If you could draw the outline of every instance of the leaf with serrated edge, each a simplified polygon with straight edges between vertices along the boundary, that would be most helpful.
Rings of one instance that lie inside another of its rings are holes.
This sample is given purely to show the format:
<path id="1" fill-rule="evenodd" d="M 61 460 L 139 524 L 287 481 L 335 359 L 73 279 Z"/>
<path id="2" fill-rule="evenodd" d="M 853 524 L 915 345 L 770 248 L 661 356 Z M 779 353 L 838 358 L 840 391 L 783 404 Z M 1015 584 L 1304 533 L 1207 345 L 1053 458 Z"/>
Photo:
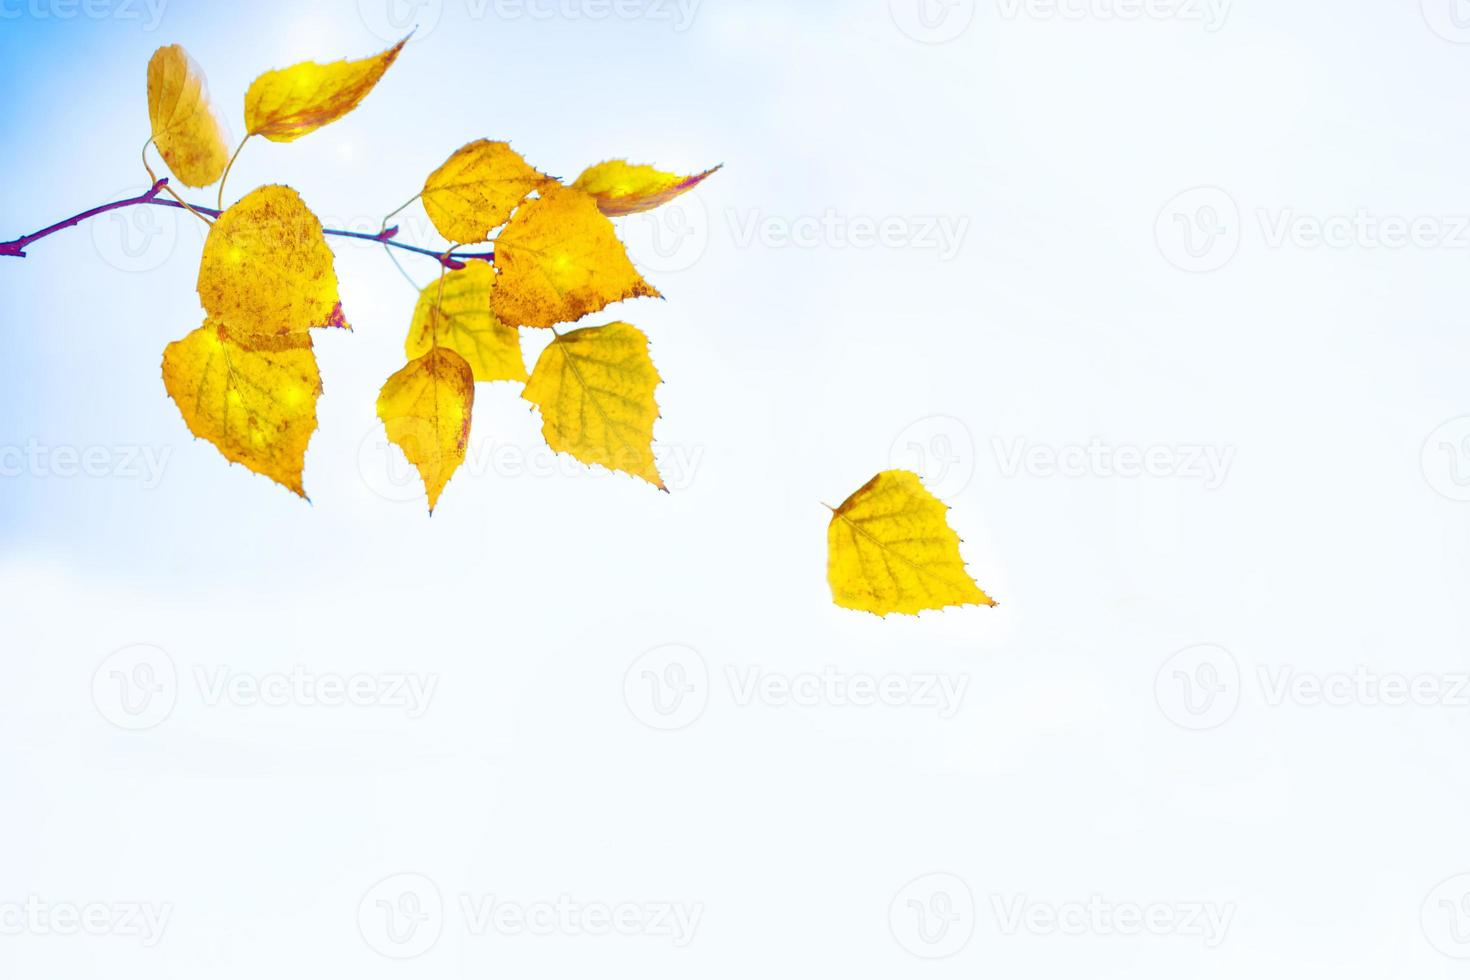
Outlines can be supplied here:
<path id="1" fill-rule="evenodd" d="M 568 453 L 581 461 L 629 473 L 665 490 L 652 453 L 653 426 L 659 412 L 653 394 L 660 380 L 649 355 L 647 338 L 636 328 L 620 321 L 600 327 L 583 328 L 560 336 L 544 349 L 524 390 L 524 397 L 539 407 L 543 420 L 543 434 L 554 451 Z"/>
<path id="2" fill-rule="evenodd" d="M 223 456 L 273 480 L 305 498 L 302 477 L 306 450 L 317 427 L 316 404 L 323 388 L 309 336 L 279 350 L 247 349 L 221 333 L 216 322 L 206 321 L 205 325 L 165 349 L 162 376 L 169 395 L 175 401 L 191 433 L 214 444 Z"/>
<path id="3" fill-rule="evenodd" d="M 477 382 L 526 381 L 527 375 L 518 331 L 501 323 L 492 312 L 491 301 L 496 275 L 492 266 L 481 260 L 468 260 L 463 269 L 449 272 L 423 289 L 415 308 L 405 346 L 408 359 L 420 357 L 436 345 L 454 350 L 470 364 Z"/>
<path id="4" fill-rule="evenodd" d="M 341 60 L 327 64 L 303 62 L 284 69 L 266 72 L 252 81 L 245 98 L 245 115 L 248 135 L 259 135 L 276 142 L 290 142 L 350 113 L 369 94 L 396 58 L 406 42 L 406 38 L 379 54 L 357 60 Z"/>
<path id="5" fill-rule="evenodd" d="M 469 364 L 458 353 L 439 346 L 409 363 L 383 385 L 377 403 L 377 414 L 384 423 L 388 437 L 404 451 L 406 457 L 419 471 L 427 492 L 429 509 L 432 513 L 446 484 L 465 459 L 474 397 L 474 381 Z"/>
<path id="6" fill-rule="evenodd" d="M 573 188 L 557 187 L 520 206 L 495 241 L 495 263 L 500 273 L 493 303 L 499 319 L 510 326 L 550 327 L 558 323 L 575 321 L 618 301 L 641 296 L 656 297 L 660 295 L 634 268 L 612 225 L 591 196 Z"/>
<path id="7" fill-rule="evenodd" d="M 882 471 L 834 510 L 828 529 L 828 579 L 836 605 L 883 615 L 891 613 L 916 614 L 922 610 L 967 605 L 996 605 L 970 577 L 959 551 L 960 539 L 946 522 L 947 507 L 924 488 L 917 474 L 903 470 Z"/>
<path id="8" fill-rule="evenodd" d="M 468 144 L 457 151 L 426 180 L 421 195 L 425 210 L 438 231 L 450 242 L 465 244 L 485 241 L 492 230 L 505 223 L 514 208 L 533 190 L 552 180 L 533 168 L 506 143 L 483 139 Z"/>
<path id="9" fill-rule="evenodd" d="M 341 310 L 332 252 L 326 243 L 321 224 L 293 189 L 278 184 L 257 188 L 227 210 L 209 227 L 196 286 L 207 315 L 235 340 L 247 346 L 264 346 L 285 336 L 304 337 L 311 327 L 347 327 Z"/>

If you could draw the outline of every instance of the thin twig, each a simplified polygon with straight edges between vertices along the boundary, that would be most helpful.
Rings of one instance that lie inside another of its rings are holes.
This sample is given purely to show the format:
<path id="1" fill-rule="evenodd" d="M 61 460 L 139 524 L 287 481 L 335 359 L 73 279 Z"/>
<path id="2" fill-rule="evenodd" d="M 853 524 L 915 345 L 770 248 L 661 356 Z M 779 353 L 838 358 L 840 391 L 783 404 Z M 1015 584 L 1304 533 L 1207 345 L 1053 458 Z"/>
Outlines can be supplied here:
<path id="1" fill-rule="evenodd" d="M 8 242 L 0 242 L 0 256 L 25 257 L 24 249 L 34 242 L 94 216 L 124 207 L 145 204 L 188 210 L 200 215 L 216 218 L 221 214 L 221 210 L 179 201 L 158 199 L 159 194 L 168 188 L 168 178 L 159 178 L 148 191 L 136 197 L 109 203 L 87 210 L 35 232 Z M 494 252 L 455 255 L 396 241 L 398 228 L 394 225 L 375 234 L 363 232 L 324 228 L 324 235 L 379 242 L 387 246 L 437 259 L 444 268 L 455 270 L 465 267 L 462 260 L 473 259 L 493 260 Z"/>

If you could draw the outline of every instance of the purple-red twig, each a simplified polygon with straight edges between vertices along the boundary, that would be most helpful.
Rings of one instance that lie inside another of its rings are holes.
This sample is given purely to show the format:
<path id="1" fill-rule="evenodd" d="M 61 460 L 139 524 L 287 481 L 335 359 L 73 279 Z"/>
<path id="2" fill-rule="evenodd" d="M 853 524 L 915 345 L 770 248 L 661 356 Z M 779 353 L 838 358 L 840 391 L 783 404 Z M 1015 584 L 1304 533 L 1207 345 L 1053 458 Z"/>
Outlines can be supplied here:
<path id="1" fill-rule="evenodd" d="M 66 228 L 75 226 L 86 219 L 120 208 L 144 204 L 192 210 L 211 217 L 218 217 L 221 211 L 196 204 L 187 206 L 177 201 L 157 197 L 168 183 L 167 177 L 158 179 L 149 190 L 135 197 L 94 207 L 35 232 L 8 242 L 0 242 L 0 256 L 26 257 L 25 247 Z M 370 233 L 324 228 L 323 234 L 382 243 L 387 246 L 431 257 L 449 269 L 463 269 L 465 259 L 493 260 L 494 252 L 451 255 L 397 241 L 398 226 L 394 226 L 377 233 Z"/>

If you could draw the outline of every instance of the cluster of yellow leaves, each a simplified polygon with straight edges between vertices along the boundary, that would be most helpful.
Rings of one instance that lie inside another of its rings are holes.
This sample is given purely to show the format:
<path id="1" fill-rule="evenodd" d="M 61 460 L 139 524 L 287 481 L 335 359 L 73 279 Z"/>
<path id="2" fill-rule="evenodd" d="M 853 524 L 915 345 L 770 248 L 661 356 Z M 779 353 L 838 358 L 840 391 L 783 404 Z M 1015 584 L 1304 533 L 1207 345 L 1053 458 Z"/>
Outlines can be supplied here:
<path id="1" fill-rule="evenodd" d="M 421 291 L 404 345 L 407 362 L 381 389 L 376 409 L 389 437 L 421 473 L 431 512 L 466 455 L 477 382 L 524 382 L 523 396 L 541 412 L 544 435 L 553 450 L 663 486 L 652 448 L 658 378 L 644 333 L 625 322 L 555 331 L 622 300 L 661 295 L 635 270 L 609 219 L 659 207 L 692 188 L 720 168 L 687 177 L 617 160 L 594 165 L 567 186 L 535 169 L 505 142 L 480 139 L 461 147 L 426 179 L 419 197 L 435 228 L 454 246 L 494 240 L 494 263 L 466 261 Z M 322 387 L 309 330 L 345 326 L 331 253 L 318 220 L 288 186 L 264 186 L 249 193 L 212 222 L 196 285 L 206 316 L 202 326 L 165 348 L 162 378 L 192 433 L 213 443 L 224 456 L 305 496 L 302 475 Z M 911 472 L 882 471 L 833 511 L 828 531 L 828 579 L 839 606 L 886 615 L 965 605 L 996 605 L 968 574 L 944 507 Z M 343 116 L 359 105 L 397 58 L 404 41 L 372 57 L 323 65 L 309 62 L 259 76 L 244 99 L 247 135 L 288 143 Z M 173 44 L 157 50 L 148 64 L 147 89 L 152 139 L 172 171 L 186 186 L 205 187 L 228 173 L 229 155 L 223 127 L 209 102 L 204 74 L 182 48 Z M 528 375 L 520 346 L 519 328 L 553 328 L 555 335 Z"/>
<path id="2" fill-rule="evenodd" d="M 250 192 L 214 220 L 206 238 L 196 287 L 206 315 L 202 326 L 165 349 L 162 369 L 164 384 L 192 433 L 213 443 L 224 456 L 303 495 L 304 454 L 317 427 L 316 404 L 322 388 L 310 334 L 312 328 L 345 327 L 333 260 L 320 223 L 293 189 L 272 184 Z M 401 51 L 404 42 L 365 60 L 324 65 L 305 63 L 259 76 L 244 99 L 247 135 L 288 142 L 342 117 L 362 101 Z M 222 128 L 208 99 L 203 73 L 180 46 L 159 48 L 148 65 L 148 101 L 153 141 L 174 174 L 187 185 L 199 187 L 219 181 L 228 169 L 228 151 Z"/>
<path id="3" fill-rule="evenodd" d="M 916 474 L 902 470 L 882 471 L 833 511 L 828 530 L 828 580 L 837 605 L 884 615 L 891 613 L 910 614 L 952 606 L 997 604 L 971 579 L 959 551 L 960 539 L 948 525 L 945 505 L 926 490 Z"/>
<path id="4" fill-rule="evenodd" d="M 456 245 L 494 241 L 494 264 L 472 260 L 421 291 L 404 347 L 409 363 L 387 381 L 378 398 L 378 412 L 388 434 L 420 472 L 432 511 L 451 476 L 464 459 L 475 382 L 524 382 L 523 396 L 540 410 L 547 444 L 584 462 L 631 474 L 664 490 L 653 452 L 653 428 L 659 411 L 653 394 L 660 381 L 644 333 L 624 322 L 557 331 L 621 300 L 660 295 L 632 265 L 609 217 L 657 207 L 697 184 L 713 170 L 689 179 L 615 161 L 592 167 L 567 186 L 533 167 L 506 143 L 481 139 L 459 149 L 426 179 L 420 198 L 437 231 Z M 528 376 L 520 345 L 520 328 L 553 328 L 554 335 Z"/>

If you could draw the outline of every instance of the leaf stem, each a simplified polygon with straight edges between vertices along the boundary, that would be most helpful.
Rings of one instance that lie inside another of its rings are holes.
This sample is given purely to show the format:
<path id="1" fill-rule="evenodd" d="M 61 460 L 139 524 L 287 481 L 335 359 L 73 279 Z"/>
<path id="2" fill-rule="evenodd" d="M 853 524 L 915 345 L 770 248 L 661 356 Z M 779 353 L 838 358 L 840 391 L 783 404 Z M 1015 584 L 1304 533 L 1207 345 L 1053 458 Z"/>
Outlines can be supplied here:
<path id="1" fill-rule="evenodd" d="M 210 219 L 191 206 L 164 181 L 163 184 L 164 190 L 180 204 L 198 217 L 209 227 Z M 155 184 L 159 183 L 159 179 L 149 164 L 147 158 L 148 146 L 154 143 L 151 137 L 145 143 L 142 149 L 142 162 L 151 182 Z"/>
<path id="2" fill-rule="evenodd" d="M 220 178 L 217 197 L 217 211 L 223 211 L 223 197 L 226 181 L 236 159 L 248 141 L 252 134 L 246 133 L 227 163 L 226 167 Z"/>
<path id="3" fill-rule="evenodd" d="M 219 217 L 221 210 L 176 200 L 159 199 L 159 195 L 168 189 L 169 182 L 167 177 L 157 179 L 149 190 L 138 196 L 105 204 L 89 209 L 35 232 L 7 242 L 0 242 L 0 256 L 26 257 L 24 249 L 34 242 L 100 214 L 125 207 L 146 204 L 187 210 L 201 217 Z M 386 228 L 377 234 L 327 228 L 322 229 L 325 235 L 379 242 L 386 246 L 436 259 L 444 268 L 453 270 L 463 268 L 463 260 L 472 259 L 493 260 L 494 252 L 470 253 L 455 255 L 435 249 L 421 247 L 396 241 L 398 228 Z"/>

